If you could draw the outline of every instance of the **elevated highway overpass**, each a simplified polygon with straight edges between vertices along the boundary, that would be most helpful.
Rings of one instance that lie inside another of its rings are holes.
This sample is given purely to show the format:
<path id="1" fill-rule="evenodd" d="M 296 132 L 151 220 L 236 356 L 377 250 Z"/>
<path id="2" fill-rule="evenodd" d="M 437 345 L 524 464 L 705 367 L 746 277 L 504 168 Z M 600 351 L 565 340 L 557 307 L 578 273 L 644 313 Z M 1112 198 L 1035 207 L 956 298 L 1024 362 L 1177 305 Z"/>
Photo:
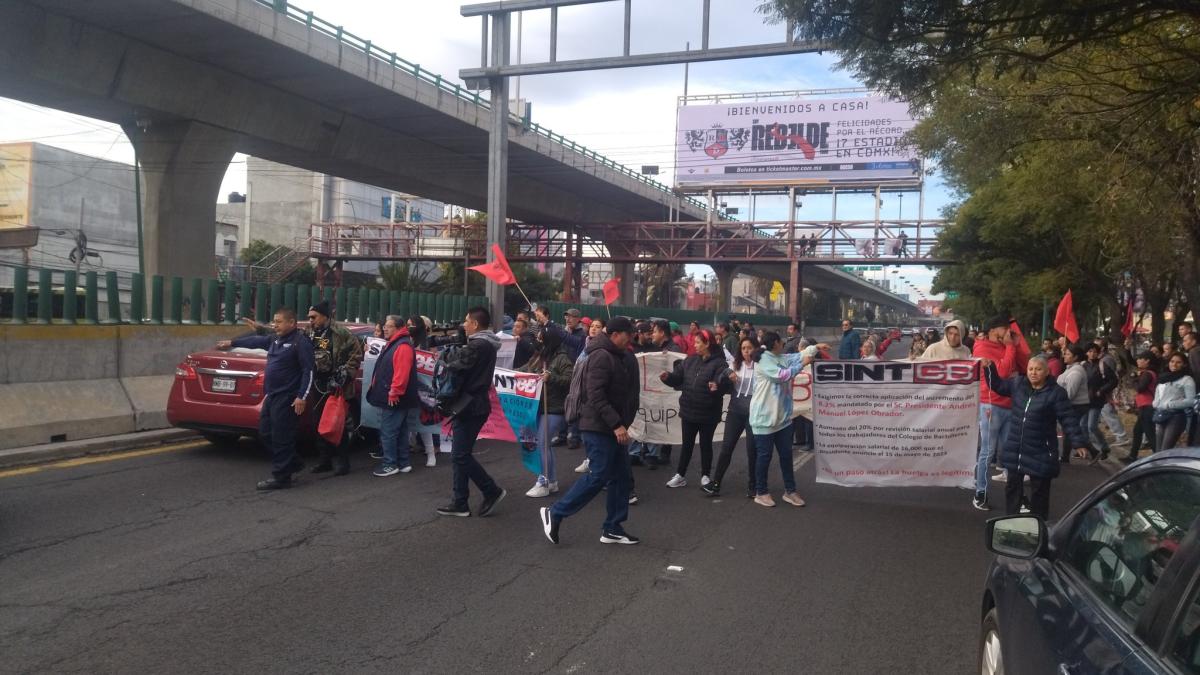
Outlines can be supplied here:
<path id="1" fill-rule="evenodd" d="M 285 4 L 258 0 L 10 0 L 0 4 L 0 95 L 122 125 L 138 151 L 145 180 L 146 273 L 203 276 L 212 262 L 194 252 L 211 250 L 219 188 L 232 154 L 242 152 L 303 168 L 478 209 L 486 208 L 488 101 L 362 39 Z M 704 218 L 702 205 L 539 126 L 512 117 L 508 217 L 525 221 L 589 222 Z"/>

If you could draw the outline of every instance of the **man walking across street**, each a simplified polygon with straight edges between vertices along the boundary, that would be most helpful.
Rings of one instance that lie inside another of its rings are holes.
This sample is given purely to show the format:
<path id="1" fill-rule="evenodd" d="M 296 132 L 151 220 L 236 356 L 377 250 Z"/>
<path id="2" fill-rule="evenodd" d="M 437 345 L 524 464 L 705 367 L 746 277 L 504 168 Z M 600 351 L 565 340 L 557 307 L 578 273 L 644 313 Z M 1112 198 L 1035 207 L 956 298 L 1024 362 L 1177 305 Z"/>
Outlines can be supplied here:
<path id="1" fill-rule="evenodd" d="M 361 342 L 344 327 L 334 321 L 328 301 L 321 301 L 310 308 L 308 312 L 309 327 L 306 333 L 312 343 L 314 352 L 314 375 L 316 387 L 321 396 L 314 412 L 315 418 L 319 421 L 331 396 L 341 392 L 348 400 L 354 396 L 353 385 L 363 354 Z M 350 441 L 347 434 L 343 434 L 342 442 L 334 446 L 318 434 L 316 444 L 322 459 L 312 470 L 312 474 L 333 471 L 335 476 L 345 475 L 350 471 L 349 452 Z"/>
<path id="2" fill-rule="evenodd" d="M 264 378 L 264 398 L 261 408 L 259 426 L 260 439 L 272 452 L 272 478 L 261 481 L 256 485 L 259 490 L 272 490 L 292 487 L 292 475 L 304 467 L 296 455 L 295 442 L 299 418 L 304 413 L 314 377 L 314 360 L 312 343 L 306 335 L 296 329 L 296 314 L 291 308 L 280 308 L 274 315 L 274 336 L 253 335 L 217 343 L 217 349 L 244 348 L 267 350 L 267 361 Z"/>
<path id="3" fill-rule="evenodd" d="M 839 360 L 856 360 L 860 358 L 861 354 L 861 336 L 854 330 L 852 322 L 848 319 L 843 319 L 842 324 L 843 333 L 839 345 L 838 356 Z"/>
<path id="4" fill-rule="evenodd" d="M 544 533 L 551 542 L 557 544 L 562 520 L 578 512 L 607 486 L 606 518 L 603 524 L 600 542 L 608 544 L 637 544 L 640 539 L 624 531 L 623 524 L 628 516 L 632 477 L 626 446 L 630 443 L 628 428 L 636 414 L 639 404 L 639 385 L 637 361 L 628 349 L 635 328 L 627 317 L 616 317 L 608 324 L 607 333 L 595 337 L 587 347 L 588 358 L 580 407 L 580 427 L 589 461 L 589 471 L 575 482 L 566 495 L 552 506 L 539 509 Z"/>
<path id="5" fill-rule="evenodd" d="M 387 344 L 379 355 L 367 394 L 367 402 L 380 409 L 380 438 L 383 457 L 382 464 L 373 474 L 379 477 L 387 477 L 411 471 L 408 425 L 410 410 L 419 405 L 419 388 L 415 349 L 404 318 L 390 314 L 384 322 L 384 334 Z"/>
<path id="6" fill-rule="evenodd" d="M 1112 385 L 1106 390 L 1104 403 L 1100 410 L 1100 417 L 1113 435 L 1117 445 L 1125 445 L 1129 443 L 1129 438 L 1112 402 L 1112 396 L 1119 383 L 1119 376 L 1117 360 L 1109 350 L 1108 339 L 1100 338 L 1097 343 L 1101 351 L 1099 365 L 1102 376 L 1106 382 L 1111 381 Z M 1108 457 L 1108 451 L 1104 450 L 1102 459 Z"/>
<path id="7" fill-rule="evenodd" d="M 453 499 L 450 503 L 437 509 L 440 515 L 466 517 L 471 515 L 468 502 L 469 484 L 473 481 L 484 497 L 476 514 L 482 517 L 490 515 L 498 503 L 506 496 L 507 492 L 500 488 L 473 456 L 474 444 L 491 411 L 489 392 L 492 385 L 498 347 L 501 340 L 489 330 L 491 318 L 488 310 L 482 307 L 472 307 L 466 314 L 462 327 L 467 337 L 467 344 L 458 350 L 446 363 L 446 367 L 462 379 L 457 398 L 450 408 L 461 411 L 452 418 Z"/>

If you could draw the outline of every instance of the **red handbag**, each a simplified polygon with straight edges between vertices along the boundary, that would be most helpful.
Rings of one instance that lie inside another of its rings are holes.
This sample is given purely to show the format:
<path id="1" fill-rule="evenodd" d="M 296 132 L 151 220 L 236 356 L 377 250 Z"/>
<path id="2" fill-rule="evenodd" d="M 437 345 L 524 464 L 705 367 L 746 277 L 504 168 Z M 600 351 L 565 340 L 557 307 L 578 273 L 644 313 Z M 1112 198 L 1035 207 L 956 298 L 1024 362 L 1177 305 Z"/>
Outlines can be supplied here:
<path id="1" fill-rule="evenodd" d="M 348 405 L 341 392 L 331 395 L 327 398 L 317 429 L 319 435 L 331 444 L 335 446 L 339 445 L 342 439 L 344 431 Z"/>

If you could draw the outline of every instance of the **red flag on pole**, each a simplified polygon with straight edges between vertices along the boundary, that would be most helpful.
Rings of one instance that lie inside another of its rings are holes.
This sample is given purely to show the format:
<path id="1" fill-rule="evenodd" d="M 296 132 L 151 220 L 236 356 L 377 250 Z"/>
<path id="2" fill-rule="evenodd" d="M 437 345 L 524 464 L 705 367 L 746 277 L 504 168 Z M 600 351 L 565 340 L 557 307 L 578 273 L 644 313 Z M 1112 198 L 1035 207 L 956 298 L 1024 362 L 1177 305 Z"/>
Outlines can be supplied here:
<path id="1" fill-rule="evenodd" d="M 1131 299 L 1127 306 L 1127 314 L 1121 330 L 1123 337 L 1129 337 L 1133 332 L 1135 323 L 1133 302 Z"/>
<path id="2" fill-rule="evenodd" d="M 622 279 L 618 277 L 614 277 L 605 282 L 603 286 L 603 292 L 605 304 L 610 305 L 614 303 L 619 299 L 620 293 L 619 285 Z"/>
<path id="3" fill-rule="evenodd" d="M 489 279 L 500 285 L 512 285 L 517 283 L 516 278 L 498 244 L 493 244 L 494 259 L 492 261 L 479 265 L 469 267 L 468 269 L 476 271 L 480 273 Z"/>
<path id="4" fill-rule="evenodd" d="M 1069 341 L 1073 343 L 1079 341 L 1079 333 L 1075 318 L 1073 314 L 1073 305 L 1072 292 L 1068 290 L 1059 304 L 1055 316 L 1053 325 L 1054 329 L 1067 337 Z"/>

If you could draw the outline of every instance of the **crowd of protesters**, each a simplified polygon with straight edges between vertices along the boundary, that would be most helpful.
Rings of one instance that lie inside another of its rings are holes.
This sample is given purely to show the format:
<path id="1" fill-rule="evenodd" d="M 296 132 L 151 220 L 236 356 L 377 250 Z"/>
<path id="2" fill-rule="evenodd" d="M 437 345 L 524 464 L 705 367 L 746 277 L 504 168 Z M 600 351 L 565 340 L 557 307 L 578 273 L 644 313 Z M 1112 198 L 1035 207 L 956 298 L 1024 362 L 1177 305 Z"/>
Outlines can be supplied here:
<path id="1" fill-rule="evenodd" d="M 1133 354 L 1131 341 L 1119 348 L 1101 337 L 1089 343 L 1045 340 L 1034 355 L 1015 320 L 1001 314 L 972 331 L 961 321 L 914 333 L 906 346 L 901 331 L 859 331 L 848 318 L 836 347 L 803 337 L 799 324 L 789 324 L 784 334 L 733 321 L 708 328 L 693 321 L 686 330 L 666 319 L 589 318 L 570 308 L 559 323 L 541 306 L 534 313 L 520 312 L 512 325 L 515 370 L 539 374 L 544 382 L 537 447 L 542 469 L 526 496 L 543 499 L 559 492 L 557 447 L 584 448 L 586 458 L 574 471 L 582 475 L 561 498 L 539 512 L 546 537 L 557 544 L 561 523 L 606 490 L 602 543 L 636 544 L 639 539 L 623 529 L 630 505 L 639 503 L 630 466 L 673 466 L 667 488 L 686 488 L 694 451 L 699 444 L 699 488 L 705 496 L 717 496 L 744 434 L 748 498 L 765 507 L 777 506 L 769 487 L 770 463 L 778 455 L 785 504 L 802 507 L 792 466 L 794 448 L 812 450 L 812 423 L 792 412 L 791 379 L 815 359 L 880 360 L 895 346 L 910 360 L 977 359 L 980 363 L 979 442 L 974 481 L 974 507 L 987 511 L 990 482 L 1005 482 L 1005 508 L 1010 514 L 1023 508 L 1047 518 L 1051 482 L 1072 459 L 1096 462 L 1107 459 L 1115 446 L 1130 446 L 1120 461 L 1133 462 L 1144 448 L 1153 452 L 1171 448 L 1186 435 L 1189 445 L 1196 437 L 1197 388 L 1192 374 L 1200 365 L 1200 346 L 1189 322 L 1178 325 L 1179 342 L 1149 345 Z M 437 392 L 436 413 L 450 417 L 451 501 L 435 510 L 446 516 L 488 516 L 507 494 L 472 456 L 475 443 L 491 411 L 490 394 L 500 341 L 485 307 L 470 308 L 457 332 L 433 338 L 428 318 L 388 316 L 376 332 L 385 342 L 366 390 L 366 400 L 380 411 L 377 477 L 411 472 L 411 447 L 422 447 L 432 468 L 442 441 L 437 434 L 417 432 L 424 410 L 416 369 L 416 350 L 449 347 L 445 361 L 449 390 Z M 310 308 L 308 328 L 298 330 L 295 313 L 280 309 L 270 328 L 249 322 L 257 335 L 219 343 L 218 348 L 249 347 L 268 350 L 260 435 L 273 454 L 272 477 L 259 483 L 262 490 L 287 488 L 303 465 L 295 454 L 297 418 L 304 412 L 312 387 L 325 394 L 351 388 L 363 355 L 360 342 L 334 322 L 326 302 Z M 634 441 L 628 433 L 638 406 L 641 376 L 635 354 L 677 353 L 671 369 L 647 375 L 678 391 L 682 441 L 674 465 L 671 446 Z M 321 460 L 312 472 L 348 473 L 347 443 L 318 442 Z M 1127 433 L 1118 410 L 1135 413 L 1132 433 Z M 471 510 L 470 484 L 480 492 L 483 500 Z M 724 441 L 715 449 L 713 438 L 724 419 Z"/>

